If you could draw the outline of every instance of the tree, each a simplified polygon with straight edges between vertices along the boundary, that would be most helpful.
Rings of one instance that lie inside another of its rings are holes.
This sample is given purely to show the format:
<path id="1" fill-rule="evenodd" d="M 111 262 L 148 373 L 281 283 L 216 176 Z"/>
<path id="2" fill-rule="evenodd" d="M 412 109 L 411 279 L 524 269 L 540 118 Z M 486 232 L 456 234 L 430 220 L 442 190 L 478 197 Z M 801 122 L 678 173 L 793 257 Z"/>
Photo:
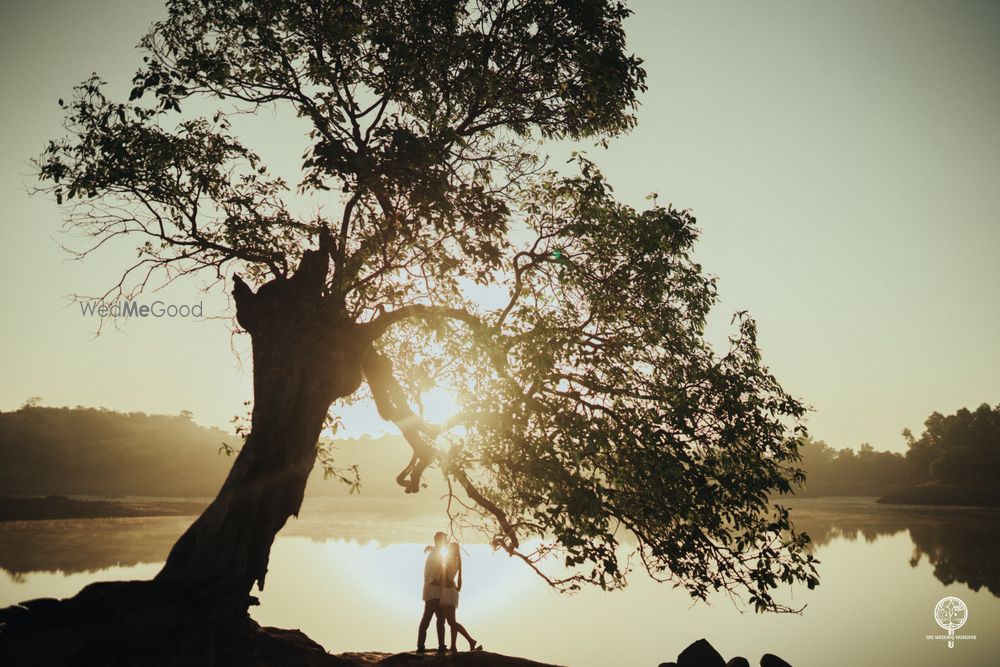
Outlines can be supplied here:
<path id="1" fill-rule="evenodd" d="M 25 410 L 38 407 L 42 404 L 42 397 L 35 395 L 28 397 L 22 405 L 20 409 Z"/>
<path id="2" fill-rule="evenodd" d="M 800 448 L 801 465 L 808 479 L 804 491 L 813 496 L 880 496 L 907 483 L 911 475 L 910 466 L 902 454 L 886 451 L 877 451 L 868 443 L 862 443 L 858 452 L 851 448 L 834 449 L 824 442 L 806 438 Z"/>
<path id="3" fill-rule="evenodd" d="M 165 591 L 194 591 L 226 617 L 244 616 L 253 584 L 263 587 L 272 539 L 299 506 L 330 404 L 369 392 L 383 418 L 396 424 L 413 448 L 415 457 L 398 478 L 408 491 L 418 492 L 425 467 L 436 463 L 495 545 L 544 572 L 543 556 L 557 552 L 572 574 L 549 581 L 559 587 L 624 585 L 627 569 L 618 551 L 623 533 L 634 534 L 644 568 L 704 598 L 712 589 L 745 594 L 757 609 L 786 609 L 770 595 L 779 582 L 817 582 L 806 536 L 792 532 L 787 509 L 769 507 L 769 494 L 788 492 L 802 474 L 795 467 L 803 406 L 784 391 L 760 360 L 753 320 L 740 312 L 728 351 L 717 355 L 702 338 L 706 315 L 716 298 L 715 283 L 689 255 L 698 232 L 690 212 L 654 205 L 641 212 L 618 202 L 595 164 L 580 156 L 570 176 L 550 171 L 532 146 L 546 138 L 607 139 L 630 129 L 645 76 L 639 59 L 627 52 L 622 24 L 629 10 L 613 0 L 438 2 L 169 0 L 169 15 L 140 42 L 146 53 L 128 102 L 111 101 L 96 76 L 82 84 L 67 108 L 68 137 L 51 143 L 39 161 L 39 172 L 58 201 L 71 204 L 68 224 L 102 242 L 121 236 L 138 239 L 140 257 L 105 299 L 133 296 L 159 271 L 171 279 L 205 270 L 232 279 L 236 321 L 252 338 L 254 397 L 251 431 L 216 499 L 174 546 L 155 583 Z M 291 110 L 310 124 L 298 196 L 339 191 L 343 206 L 337 217 L 296 218 L 286 200 L 291 189 L 231 132 L 231 114 L 266 106 Z M 454 390 L 464 411 L 446 424 L 428 424 L 411 407 L 429 382 Z M 471 284 L 505 292 L 505 304 L 492 309 L 469 297 Z M 465 431 L 446 452 L 435 445 L 460 426 Z M 215 101 L 217 110 L 195 118 L 189 109 Z"/>
<path id="4" fill-rule="evenodd" d="M 917 440 L 907 428 L 903 433 L 908 443 L 907 459 L 911 464 L 918 481 L 933 481 L 944 484 L 968 483 L 997 484 L 1000 479 L 1000 404 L 994 409 L 984 402 L 974 411 L 964 408 L 959 409 L 954 415 L 945 416 L 937 412 L 932 413 L 925 422 L 925 430 Z"/>

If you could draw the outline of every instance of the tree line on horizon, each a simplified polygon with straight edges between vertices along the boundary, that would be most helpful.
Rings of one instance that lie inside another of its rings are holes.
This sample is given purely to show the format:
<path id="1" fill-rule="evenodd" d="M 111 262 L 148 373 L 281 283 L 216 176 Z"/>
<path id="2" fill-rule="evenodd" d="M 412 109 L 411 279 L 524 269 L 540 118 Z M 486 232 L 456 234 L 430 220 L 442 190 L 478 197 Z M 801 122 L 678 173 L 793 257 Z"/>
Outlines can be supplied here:
<path id="1" fill-rule="evenodd" d="M 241 447 L 243 438 L 235 421 L 236 433 L 198 424 L 188 409 L 174 415 L 121 412 L 105 408 L 71 407 L 43 407 L 34 396 L 17 410 L 0 413 L 0 496 L 45 496 L 49 495 L 208 498 L 217 492 L 232 464 L 231 455 Z M 400 436 L 364 437 L 356 441 L 337 439 L 334 447 L 323 449 L 339 468 L 356 464 L 367 472 L 363 493 L 372 497 L 396 494 L 395 472 L 387 465 L 384 474 L 371 475 L 388 450 L 401 457 L 408 449 Z M 322 462 L 317 462 L 308 486 L 311 495 L 348 495 L 351 486 L 327 479 Z"/>
<path id="2" fill-rule="evenodd" d="M 103 408 L 40 407 L 38 399 L 29 399 L 18 411 L 0 412 L 0 495 L 86 495 L 184 497 L 209 497 L 218 489 L 231 463 L 224 450 L 239 447 L 240 437 L 222 429 L 198 425 L 188 410 L 176 415 L 125 413 Z M 866 442 L 858 448 L 836 448 L 823 441 L 805 438 L 800 449 L 806 481 L 798 496 L 881 496 L 898 488 L 922 484 L 997 484 L 1000 480 L 1000 403 L 994 408 L 985 403 L 974 410 L 963 408 L 948 416 L 935 412 L 927 419 L 919 439 L 908 429 L 903 432 L 908 448 L 905 453 L 877 450 Z M 364 480 L 360 490 L 364 496 L 392 496 L 401 493 L 384 455 L 386 446 L 405 451 L 406 446 L 397 435 L 362 439 L 357 442 L 338 440 L 337 463 L 358 464 Z M 347 495 L 345 484 L 325 483 L 318 468 L 309 487 L 310 494 Z"/>
<path id="3" fill-rule="evenodd" d="M 822 440 L 805 439 L 801 449 L 803 469 L 807 472 L 803 496 L 880 496 L 902 487 L 921 485 L 955 485 L 959 484 L 1000 485 L 1000 403 L 994 408 L 985 402 L 974 410 L 962 408 L 947 416 L 935 411 L 924 423 L 924 430 L 918 439 L 908 428 L 902 432 L 908 446 L 906 452 L 878 451 L 868 443 L 862 443 L 859 449 L 831 447 Z"/>

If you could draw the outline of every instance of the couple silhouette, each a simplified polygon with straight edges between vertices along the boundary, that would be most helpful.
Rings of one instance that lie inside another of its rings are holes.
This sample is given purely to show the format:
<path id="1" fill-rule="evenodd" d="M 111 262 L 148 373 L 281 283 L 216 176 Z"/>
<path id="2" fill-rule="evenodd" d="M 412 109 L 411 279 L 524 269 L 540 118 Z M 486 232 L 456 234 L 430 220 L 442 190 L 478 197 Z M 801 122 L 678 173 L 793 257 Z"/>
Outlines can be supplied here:
<path id="1" fill-rule="evenodd" d="M 456 643 L 459 633 L 469 642 L 471 652 L 483 649 L 456 619 L 456 611 L 462 586 L 462 567 L 460 550 L 457 542 L 449 542 L 446 534 L 438 531 L 434 536 L 434 545 L 424 548 L 428 555 L 425 562 L 423 594 L 424 608 L 418 631 L 417 653 L 426 653 L 426 636 L 431 618 L 436 616 L 436 627 L 438 639 L 438 652 L 457 652 Z M 445 622 L 450 626 L 451 634 L 450 648 L 445 645 Z"/>

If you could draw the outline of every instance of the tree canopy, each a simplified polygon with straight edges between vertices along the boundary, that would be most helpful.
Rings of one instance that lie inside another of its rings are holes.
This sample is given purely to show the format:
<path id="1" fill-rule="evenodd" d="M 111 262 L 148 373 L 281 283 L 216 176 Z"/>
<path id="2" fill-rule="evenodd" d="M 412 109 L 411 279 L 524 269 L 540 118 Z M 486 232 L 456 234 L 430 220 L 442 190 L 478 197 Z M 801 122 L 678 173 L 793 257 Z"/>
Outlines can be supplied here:
<path id="1" fill-rule="evenodd" d="M 925 429 L 918 439 L 907 429 L 903 432 L 908 444 L 907 459 L 910 463 L 917 481 L 932 481 L 948 484 L 966 482 L 1000 484 L 1000 405 L 992 408 L 989 404 L 984 403 L 974 410 L 962 408 L 952 415 L 945 416 L 938 412 L 932 413 L 925 422 Z"/>
<path id="2" fill-rule="evenodd" d="M 793 531 L 787 510 L 769 501 L 802 480 L 797 464 L 804 407 L 784 391 L 759 357 L 754 320 L 738 312 L 727 350 L 715 352 L 703 338 L 707 314 L 717 298 L 715 282 L 692 257 L 697 222 L 690 212 L 653 203 L 642 211 L 619 202 L 595 163 L 579 155 L 567 174 L 547 169 L 537 141 L 554 138 L 606 140 L 630 129 L 646 77 L 639 59 L 627 51 L 622 23 L 630 11 L 614 1 L 485 0 L 460 2 L 170 0 L 169 15 L 140 42 L 145 55 L 128 101 L 113 101 L 97 77 L 83 83 L 67 106 L 68 137 L 51 143 L 37 162 L 47 188 L 70 206 L 69 225 L 92 234 L 96 246 L 119 236 L 138 239 L 139 259 L 105 298 L 132 295 L 159 269 L 172 278 L 205 269 L 236 281 L 236 302 L 253 291 L 291 300 L 293 280 L 322 285 L 314 304 L 372 346 L 361 362 L 371 395 L 383 416 L 397 424 L 422 460 L 431 459 L 465 493 L 466 521 L 488 532 L 495 546 L 523 559 L 558 587 L 623 587 L 629 567 L 621 546 L 633 538 L 644 569 L 703 598 L 715 589 L 745 595 L 757 609 L 788 610 L 771 595 L 780 582 L 818 582 L 805 535 Z M 300 183 L 293 187 L 277 176 L 232 130 L 231 117 L 265 107 L 290 110 L 310 124 Z M 446 424 L 428 424 L 410 406 L 430 386 L 446 387 L 457 396 L 463 411 Z M 336 192 L 343 203 L 336 216 L 296 217 L 289 198 Z M 566 577 L 547 574 L 545 556 L 555 552 L 571 572 Z M 477 297 L 474 287 L 503 295 L 499 306 Z"/>

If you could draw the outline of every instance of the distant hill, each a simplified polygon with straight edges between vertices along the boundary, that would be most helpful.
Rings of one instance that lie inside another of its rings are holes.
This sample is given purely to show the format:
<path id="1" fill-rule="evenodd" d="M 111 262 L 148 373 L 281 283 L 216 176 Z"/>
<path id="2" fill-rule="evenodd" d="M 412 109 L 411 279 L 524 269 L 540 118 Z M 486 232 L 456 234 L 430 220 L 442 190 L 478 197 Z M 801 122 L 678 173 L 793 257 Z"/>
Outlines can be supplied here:
<path id="1" fill-rule="evenodd" d="M 187 411 L 177 415 L 153 415 L 139 412 L 123 413 L 101 408 L 54 408 L 29 405 L 13 412 L 0 412 L 0 495 L 93 495 L 97 496 L 214 497 L 234 460 L 219 451 L 223 442 L 238 449 L 241 439 L 220 429 L 200 426 Z M 407 462 L 411 449 L 400 436 L 337 440 L 333 458 L 338 466 L 358 465 L 362 481 L 361 493 L 365 496 L 403 496 L 402 490 L 394 482 L 395 475 Z M 308 483 L 307 495 L 337 496 L 348 494 L 347 486 L 324 478 L 318 467 Z"/>

